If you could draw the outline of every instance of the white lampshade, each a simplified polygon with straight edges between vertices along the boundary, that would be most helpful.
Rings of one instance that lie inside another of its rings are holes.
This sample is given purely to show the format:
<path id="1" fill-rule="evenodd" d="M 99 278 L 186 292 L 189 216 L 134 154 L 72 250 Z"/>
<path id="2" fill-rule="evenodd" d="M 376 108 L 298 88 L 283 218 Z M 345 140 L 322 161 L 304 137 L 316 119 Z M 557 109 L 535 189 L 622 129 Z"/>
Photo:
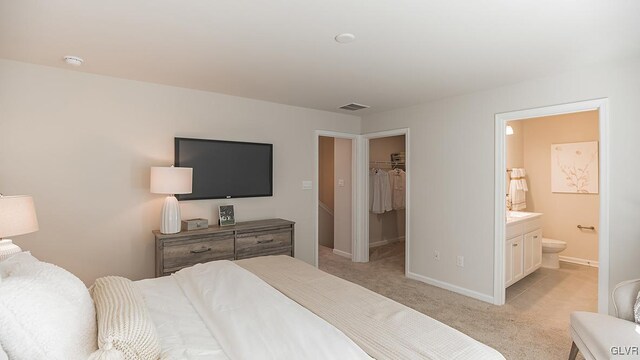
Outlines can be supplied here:
<path id="1" fill-rule="evenodd" d="M 193 168 L 176 167 L 151 167 L 150 188 L 151 193 L 162 194 L 188 194 L 192 192 L 192 178 Z"/>
<path id="2" fill-rule="evenodd" d="M 33 198 L 30 196 L 0 196 L 0 238 L 3 238 L 35 232 L 39 229 Z"/>

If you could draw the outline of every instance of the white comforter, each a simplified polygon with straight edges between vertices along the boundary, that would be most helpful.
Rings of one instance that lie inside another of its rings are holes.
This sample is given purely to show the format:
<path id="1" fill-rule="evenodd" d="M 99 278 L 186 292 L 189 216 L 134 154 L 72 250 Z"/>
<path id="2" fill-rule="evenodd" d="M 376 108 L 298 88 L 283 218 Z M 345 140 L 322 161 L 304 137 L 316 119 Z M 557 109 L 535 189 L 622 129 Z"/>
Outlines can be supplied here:
<path id="1" fill-rule="evenodd" d="M 158 328 L 164 357 L 184 359 L 244 359 L 371 359 L 368 355 L 339 330 L 279 292 L 248 271 L 229 261 L 216 261 L 181 270 L 170 277 L 137 282 L 144 295 L 151 315 Z"/>

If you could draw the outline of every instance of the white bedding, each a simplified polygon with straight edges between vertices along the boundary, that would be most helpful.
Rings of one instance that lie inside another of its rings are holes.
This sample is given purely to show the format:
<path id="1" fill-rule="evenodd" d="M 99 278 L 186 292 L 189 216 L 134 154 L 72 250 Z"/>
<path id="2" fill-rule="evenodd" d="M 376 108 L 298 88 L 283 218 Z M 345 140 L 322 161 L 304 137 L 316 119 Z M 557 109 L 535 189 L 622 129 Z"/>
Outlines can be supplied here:
<path id="1" fill-rule="evenodd" d="M 170 277 L 139 281 L 138 285 L 143 293 L 151 316 L 157 327 L 164 357 L 175 359 L 371 359 L 368 355 L 340 331 L 319 317 L 288 298 L 248 271 L 229 261 L 216 261 L 181 270 Z"/>
<path id="2" fill-rule="evenodd" d="M 163 277 L 155 279 L 148 279 L 135 282 L 143 294 L 150 316 L 156 326 L 161 345 L 163 359 L 208 360 L 229 360 L 218 342 L 211 334 L 199 315 L 184 295 L 181 288 L 173 277 Z"/>

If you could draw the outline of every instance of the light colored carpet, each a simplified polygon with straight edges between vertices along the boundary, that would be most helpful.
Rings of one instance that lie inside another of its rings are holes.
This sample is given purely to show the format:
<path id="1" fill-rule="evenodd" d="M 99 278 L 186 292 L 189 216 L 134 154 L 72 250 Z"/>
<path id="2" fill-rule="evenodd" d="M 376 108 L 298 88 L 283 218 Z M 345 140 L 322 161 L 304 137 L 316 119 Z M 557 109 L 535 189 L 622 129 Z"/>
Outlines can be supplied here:
<path id="1" fill-rule="evenodd" d="M 560 270 L 540 269 L 507 289 L 507 305 L 496 306 L 404 277 L 404 241 L 371 249 L 369 263 L 353 263 L 349 259 L 333 254 L 330 248 L 320 247 L 319 258 L 319 269 L 353 282 L 386 296 L 442 322 L 498 350 L 508 359 L 518 359 L 551 360 L 568 358 L 571 342 L 569 331 L 569 314 L 575 310 L 597 311 L 597 269 L 584 266 L 563 263 Z M 584 359 L 579 353 L 578 359 Z"/>

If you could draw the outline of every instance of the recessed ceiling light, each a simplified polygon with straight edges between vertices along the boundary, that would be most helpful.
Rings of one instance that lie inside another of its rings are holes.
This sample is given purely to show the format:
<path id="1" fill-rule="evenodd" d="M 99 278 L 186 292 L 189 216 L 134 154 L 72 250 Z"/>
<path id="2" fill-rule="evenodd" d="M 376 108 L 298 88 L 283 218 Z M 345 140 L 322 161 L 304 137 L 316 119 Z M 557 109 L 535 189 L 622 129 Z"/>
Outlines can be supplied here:
<path id="1" fill-rule="evenodd" d="M 335 36 L 335 41 L 343 44 L 353 42 L 355 39 L 355 35 L 354 35 L 350 33 L 343 33 Z"/>
<path id="2" fill-rule="evenodd" d="M 75 66 L 80 66 L 83 64 L 84 60 L 81 58 L 74 56 L 65 56 L 64 59 L 65 62 L 70 65 Z"/>

